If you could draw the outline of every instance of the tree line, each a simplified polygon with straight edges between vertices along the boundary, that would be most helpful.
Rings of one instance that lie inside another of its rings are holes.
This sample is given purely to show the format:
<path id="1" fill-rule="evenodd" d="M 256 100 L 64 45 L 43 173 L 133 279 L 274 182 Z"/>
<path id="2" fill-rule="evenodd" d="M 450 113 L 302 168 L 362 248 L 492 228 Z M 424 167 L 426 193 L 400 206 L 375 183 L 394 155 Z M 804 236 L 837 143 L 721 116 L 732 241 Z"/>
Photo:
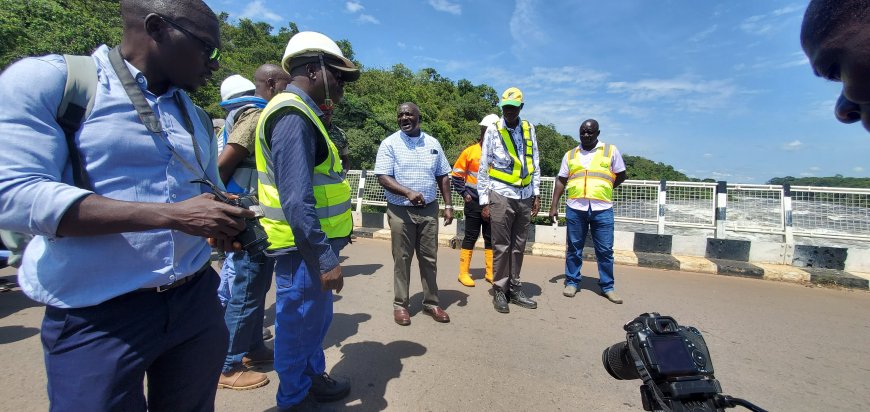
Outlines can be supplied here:
<path id="1" fill-rule="evenodd" d="M 351 169 L 372 169 L 380 140 L 399 129 L 396 123 L 396 106 L 410 100 L 419 106 L 422 116 L 421 129 L 439 139 L 449 160 L 454 161 L 465 147 L 475 142 L 479 134 L 478 122 L 488 113 L 501 114 L 497 105 L 500 94 L 487 84 L 475 84 L 465 79 L 454 81 L 443 76 L 433 68 L 424 68 L 415 72 L 399 62 L 389 69 L 369 68 L 356 60 L 351 42 L 338 39 L 338 44 L 346 56 L 363 69 L 359 80 L 346 86 L 344 101 L 337 107 L 334 122 L 348 134 Z M 99 44 L 118 45 L 121 37 L 121 21 L 118 1 L 97 0 L 0 0 L 0 69 L 23 57 L 53 53 L 88 54 Z M 279 64 L 287 41 L 299 30 L 293 22 L 276 30 L 270 24 L 244 19 L 232 24 L 227 13 L 220 13 L 219 17 L 221 26 L 222 56 L 221 67 L 204 87 L 191 94 L 192 99 L 215 118 L 226 115 L 218 105 L 221 80 L 234 73 L 251 78 L 255 69 L 265 63 Z M 557 175 L 563 154 L 578 144 L 574 138 L 559 133 L 552 124 L 536 124 L 542 176 Z M 629 179 L 656 180 L 692 180 L 671 166 L 641 157 L 624 155 Z"/>

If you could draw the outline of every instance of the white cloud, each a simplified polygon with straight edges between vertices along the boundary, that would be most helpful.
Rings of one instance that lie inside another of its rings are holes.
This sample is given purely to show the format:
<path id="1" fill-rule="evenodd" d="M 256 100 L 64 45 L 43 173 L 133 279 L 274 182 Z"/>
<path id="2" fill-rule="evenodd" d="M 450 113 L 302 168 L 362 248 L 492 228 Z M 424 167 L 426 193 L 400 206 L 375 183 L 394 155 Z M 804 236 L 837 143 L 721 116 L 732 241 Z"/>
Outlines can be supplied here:
<path id="1" fill-rule="evenodd" d="M 603 84 L 604 80 L 608 77 L 608 73 L 598 71 L 576 66 L 565 66 L 556 68 L 540 67 L 533 67 L 531 78 L 524 83 L 557 86 L 562 87 L 566 85 L 593 87 L 597 87 Z M 583 93 L 592 92 L 592 90 L 588 90 Z"/>
<path id="2" fill-rule="evenodd" d="M 803 172 L 799 174 L 805 177 L 810 177 L 815 176 L 815 173 L 807 172 Z"/>
<path id="3" fill-rule="evenodd" d="M 814 171 L 814 172 L 822 170 L 821 169 L 821 168 L 817 166 L 813 166 L 809 168 L 810 171 Z"/>
<path id="4" fill-rule="evenodd" d="M 712 173 L 711 173 L 713 177 L 721 178 L 724 177 L 730 177 L 733 175 L 730 173 L 713 171 Z"/>
<path id="5" fill-rule="evenodd" d="M 408 46 L 403 42 L 397 42 L 397 46 L 400 48 L 404 49 Z"/>
<path id="6" fill-rule="evenodd" d="M 347 11 L 351 13 L 355 13 L 360 11 L 364 9 L 364 7 L 361 3 L 354 1 L 347 1 L 345 5 Z"/>
<path id="7" fill-rule="evenodd" d="M 457 3 L 453 3 L 448 0 L 429 0 L 428 2 L 434 9 L 438 11 L 445 12 L 456 15 L 461 15 L 462 11 L 461 5 Z"/>
<path id="8" fill-rule="evenodd" d="M 371 15 L 367 14 L 360 14 L 357 20 L 363 23 L 378 24 L 380 24 L 380 21 L 375 17 Z"/>
<path id="9" fill-rule="evenodd" d="M 713 154 L 709 153 L 704 153 L 703 156 L 705 158 L 712 158 L 713 156 Z"/>
<path id="10" fill-rule="evenodd" d="M 864 168 L 860 166 L 857 166 L 852 169 L 855 172 L 859 173 L 864 171 Z"/>
<path id="11" fill-rule="evenodd" d="M 254 0 L 247 5 L 239 17 L 254 20 L 263 20 L 276 22 L 283 21 L 283 17 L 273 12 L 270 8 L 266 7 L 263 0 Z"/>
<path id="12" fill-rule="evenodd" d="M 523 55 L 525 51 L 535 47 L 537 45 L 547 43 L 548 37 L 545 32 L 540 26 L 539 21 L 537 0 L 517 0 L 515 8 L 510 20 L 510 32 L 514 41 L 513 52 L 517 55 Z"/>
<path id="13" fill-rule="evenodd" d="M 787 21 L 793 13 L 804 10 L 804 6 L 796 4 L 792 4 L 775 10 L 767 14 L 756 15 L 748 17 L 739 25 L 740 29 L 749 34 L 757 35 L 761 35 L 773 32 L 778 31 L 788 26 L 789 22 Z"/>
<path id="14" fill-rule="evenodd" d="M 714 24 L 714 25 L 690 37 L 689 40 L 691 42 L 699 42 L 703 40 L 713 33 L 718 29 L 718 24 Z"/>
<path id="15" fill-rule="evenodd" d="M 682 76 L 677 78 L 667 79 L 644 79 L 633 82 L 620 81 L 607 83 L 607 89 L 608 93 L 628 95 L 628 101 L 639 102 L 654 101 L 659 104 L 666 102 L 681 110 L 685 110 L 697 112 L 709 111 L 727 106 L 731 98 L 738 93 L 745 94 L 750 92 L 739 90 L 731 80 L 708 80 L 687 76 Z"/>
<path id="16" fill-rule="evenodd" d="M 795 151 L 800 150 L 803 146 L 804 145 L 801 141 L 797 140 L 793 140 L 795 141 L 792 141 L 782 145 L 782 149 L 788 151 Z"/>

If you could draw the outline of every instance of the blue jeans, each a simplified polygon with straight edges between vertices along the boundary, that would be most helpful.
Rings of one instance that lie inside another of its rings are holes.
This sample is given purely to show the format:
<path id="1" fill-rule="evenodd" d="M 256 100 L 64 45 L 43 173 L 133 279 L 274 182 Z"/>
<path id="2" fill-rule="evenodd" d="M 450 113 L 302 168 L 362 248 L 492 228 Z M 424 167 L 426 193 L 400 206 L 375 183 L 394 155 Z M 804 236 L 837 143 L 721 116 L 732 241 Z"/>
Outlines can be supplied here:
<path id="1" fill-rule="evenodd" d="M 603 293 L 614 290 L 613 263 L 614 217 L 612 208 L 599 211 L 586 210 L 582 211 L 567 207 L 567 226 L 568 246 L 566 256 L 566 286 L 571 285 L 579 287 L 582 278 L 581 272 L 583 248 L 587 232 L 591 231 L 599 272 L 599 285 Z"/>
<path id="2" fill-rule="evenodd" d="M 41 330 L 51 411 L 175 411 L 213 411 L 221 360 L 226 351 L 227 333 L 221 314 L 222 310 L 214 292 L 218 282 L 218 275 L 210 268 L 193 280 L 167 292 L 135 291 L 90 307 L 65 309 L 47 306 Z M 142 384 L 147 374 L 147 403 Z"/>
<path id="3" fill-rule="evenodd" d="M 275 353 L 274 368 L 280 378 L 276 399 L 279 408 L 287 408 L 299 403 L 306 397 L 311 384 L 311 376 L 321 375 L 325 370 L 325 359 L 322 344 L 330 325 L 333 315 L 333 305 L 332 290 L 321 290 L 319 268 L 310 271 L 298 250 L 276 257 L 276 318 L 274 348 Z M 339 252 L 347 243 L 347 238 L 330 240 L 332 248 L 337 257 Z"/>
<path id="4" fill-rule="evenodd" d="M 232 281 L 229 285 L 230 295 L 227 301 L 224 317 L 225 322 L 229 331 L 229 344 L 222 371 L 227 373 L 235 366 L 241 363 L 243 356 L 250 352 L 260 349 L 265 348 L 262 335 L 266 295 L 271 285 L 271 280 L 274 267 L 274 259 L 262 255 L 252 258 L 245 252 L 228 252 L 222 268 L 222 273 L 233 273 Z M 222 282 L 225 276 L 221 276 Z"/>

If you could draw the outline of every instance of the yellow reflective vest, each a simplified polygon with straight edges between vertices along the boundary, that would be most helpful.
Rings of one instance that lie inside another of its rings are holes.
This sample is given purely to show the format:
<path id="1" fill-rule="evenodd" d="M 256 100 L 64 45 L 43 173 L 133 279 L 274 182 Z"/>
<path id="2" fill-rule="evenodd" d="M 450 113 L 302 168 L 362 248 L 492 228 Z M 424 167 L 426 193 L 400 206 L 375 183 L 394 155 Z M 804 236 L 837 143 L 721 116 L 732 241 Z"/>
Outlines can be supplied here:
<path id="1" fill-rule="evenodd" d="M 524 187 L 529 185 L 532 181 L 533 173 L 535 169 L 533 157 L 533 145 L 530 133 L 530 125 L 527 121 L 523 120 L 521 122 L 525 151 L 525 161 L 524 163 L 519 160 L 518 151 L 507 129 L 504 128 L 501 120 L 495 123 L 502 140 L 503 144 L 511 159 L 511 164 L 504 168 L 498 168 L 493 165 L 489 170 L 489 174 L 490 178 L 515 187 Z"/>
<path id="2" fill-rule="evenodd" d="M 300 96 L 290 92 L 282 92 L 274 97 L 264 109 L 259 119 L 256 132 L 255 153 L 258 176 L 258 197 L 265 216 L 260 219 L 271 243 L 270 250 L 277 250 L 295 246 L 294 236 L 281 207 L 280 196 L 275 183 L 274 163 L 265 126 L 276 114 L 288 109 L 294 110 L 308 118 L 318 131 L 328 147 L 328 157 L 314 168 L 312 179 L 316 213 L 320 223 L 321 228 L 328 238 L 339 238 L 348 236 L 352 230 L 351 200 L 350 187 L 342 177 L 342 167 L 337 149 L 330 139 L 322 122 Z"/>
<path id="3" fill-rule="evenodd" d="M 572 199 L 583 198 L 612 202 L 613 186 L 616 176 L 611 170 L 612 154 L 615 147 L 609 143 L 595 147 L 593 157 L 587 169 L 581 163 L 580 148 L 578 147 L 568 152 L 568 162 L 569 174 L 567 186 L 567 197 Z"/>

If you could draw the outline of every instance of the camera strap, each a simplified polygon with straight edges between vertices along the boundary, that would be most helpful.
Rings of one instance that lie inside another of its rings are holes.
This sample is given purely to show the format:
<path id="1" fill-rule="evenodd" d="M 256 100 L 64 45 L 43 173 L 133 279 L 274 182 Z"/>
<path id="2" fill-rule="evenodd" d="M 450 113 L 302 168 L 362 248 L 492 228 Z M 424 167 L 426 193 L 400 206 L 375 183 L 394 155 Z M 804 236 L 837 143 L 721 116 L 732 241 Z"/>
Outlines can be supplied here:
<path id="1" fill-rule="evenodd" d="M 174 157 L 186 168 L 201 180 L 206 182 L 210 186 L 214 187 L 203 167 L 199 147 L 195 139 L 195 130 L 185 103 L 178 90 L 174 93 L 174 97 L 184 119 L 185 130 L 190 134 L 193 149 L 199 169 L 198 171 L 174 149 L 167 136 L 164 135 L 162 125 L 145 98 L 144 94 L 120 54 L 120 48 L 116 47 L 109 51 L 108 56 L 112 66 L 145 127 L 153 134 L 163 141 Z"/>
<path id="2" fill-rule="evenodd" d="M 634 361 L 635 366 L 639 373 L 640 377 L 643 382 L 650 390 L 658 403 L 665 412 L 672 412 L 672 411 L 663 400 L 660 395 L 660 391 L 653 380 L 651 375 L 643 363 L 641 356 L 631 343 L 629 342 L 628 347 Z"/>

